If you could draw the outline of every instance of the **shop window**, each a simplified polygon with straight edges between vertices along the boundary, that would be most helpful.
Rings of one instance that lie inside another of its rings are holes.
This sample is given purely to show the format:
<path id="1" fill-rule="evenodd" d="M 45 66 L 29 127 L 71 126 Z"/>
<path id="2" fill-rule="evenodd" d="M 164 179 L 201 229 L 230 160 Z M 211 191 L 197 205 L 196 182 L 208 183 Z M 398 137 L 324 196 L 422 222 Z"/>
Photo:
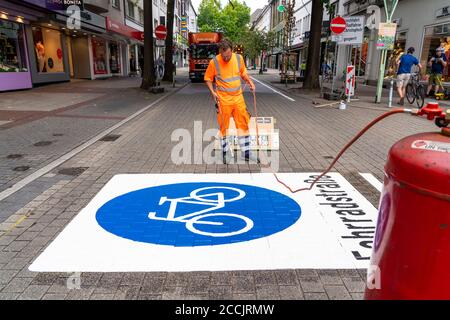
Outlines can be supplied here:
<path id="1" fill-rule="evenodd" d="M 423 44 L 422 50 L 420 58 L 422 65 L 426 66 L 429 60 L 435 53 L 437 48 L 442 47 L 444 51 L 447 58 L 450 58 L 450 24 L 444 24 L 439 26 L 427 27 L 425 28 Z M 444 71 L 444 79 L 448 81 L 450 78 L 450 68 L 446 67 Z"/>
<path id="2" fill-rule="evenodd" d="M 115 8 L 120 9 L 120 0 L 112 0 L 112 6 Z"/>
<path id="3" fill-rule="evenodd" d="M 24 44 L 24 38 L 23 29 L 22 25 L 12 22 L 0 20 L 0 72 L 24 72 L 28 71 Z"/>
<path id="4" fill-rule="evenodd" d="M 127 2 L 127 16 L 133 19 L 135 19 L 135 6 L 133 2 L 129 0 Z"/>
<path id="5" fill-rule="evenodd" d="M 98 75 L 99 74 L 106 74 L 108 73 L 107 69 L 106 60 L 107 53 L 106 55 L 106 42 L 103 40 L 96 39 L 92 39 L 92 47 L 94 67 L 94 74 Z"/>
<path id="6" fill-rule="evenodd" d="M 109 45 L 110 57 L 109 61 L 110 65 L 111 73 L 116 74 L 120 73 L 121 71 L 120 58 L 120 48 L 118 44 L 110 42 Z"/>
<path id="7" fill-rule="evenodd" d="M 64 67 L 62 46 L 61 41 L 61 34 L 58 30 L 51 29 L 35 26 L 32 27 L 33 40 L 37 65 L 37 72 L 44 73 L 49 73 L 64 72 Z"/>
<path id="8" fill-rule="evenodd" d="M 139 22 L 144 23 L 144 10 L 140 8 L 138 8 L 139 16 Z"/>

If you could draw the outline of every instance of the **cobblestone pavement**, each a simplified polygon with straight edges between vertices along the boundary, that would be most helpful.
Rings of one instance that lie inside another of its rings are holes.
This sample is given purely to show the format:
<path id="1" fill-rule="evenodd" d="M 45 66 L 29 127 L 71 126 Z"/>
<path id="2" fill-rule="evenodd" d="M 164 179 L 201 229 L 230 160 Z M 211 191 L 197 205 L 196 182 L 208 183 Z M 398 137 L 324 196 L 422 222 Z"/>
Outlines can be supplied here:
<path id="1" fill-rule="evenodd" d="M 171 134 L 175 129 L 184 128 L 193 133 L 195 121 L 202 121 L 203 130 L 216 127 L 215 111 L 204 84 L 190 84 L 113 132 L 121 137 L 114 141 L 98 141 L 51 172 L 23 188 L 20 198 L 32 192 L 33 196 L 22 201 L 27 203 L 11 215 L 0 226 L 0 299 L 361 299 L 364 291 L 365 270 L 275 270 L 212 272 L 81 273 L 81 289 L 69 289 L 68 283 L 75 275 L 64 273 L 37 273 L 28 271 L 28 266 L 116 173 L 236 173 L 260 172 L 259 166 L 254 164 L 219 165 L 193 164 L 176 165 L 171 162 Z M 295 96 L 293 102 L 258 84 L 258 110 L 260 116 L 275 116 L 280 133 L 280 172 L 322 171 L 346 142 L 367 123 L 383 111 L 375 109 L 350 108 L 344 111 L 330 108 L 314 108 L 310 100 Z M 362 172 L 372 173 L 380 181 L 383 177 L 383 166 L 390 146 L 401 137 L 420 132 L 435 130 L 432 123 L 405 115 L 396 115 L 377 125 L 348 151 L 337 164 L 336 169 L 374 205 L 378 205 L 379 193 L 357 173 Z M 56 130 L 46 130 L 46 123 L 33 123 L 36 136 Z M 62 168 L 81 168 L 85 170 L 74 176 L 57 173 Z M 28 146 L 36 140 L 25 131 L 21 145 Z M 0 150 L 4 155 L 18 150 L 7 146 Z M 12 166 L 3 156 L 0 162 L 5 168 Z M 250 96 L 246 94 L 249 109 L 253 114 Z M 65 132 L 63 124 L 59 132 Z M 19 125 L 16 130 L 25 130 Z"/>
<path id="2" fill-rule="evenodd" d="M 0 105 L 0 119 L 7 117 L 10 121 L 0 127 L 0 192 L 9 188 L 25 177 L 39 170 L 89 139 L 121 121 L 161 97 L 139 89 L 141 78 L 132 78 L 114 78 L 106 80 L 82 81 L 52 85 L 25 91 L 2 93 Z M 39 194 L 42 187 L 48 188 L 61 178 L 50 175 L 43 178 L 48 182 L 31 190 L 19 192 L 0 204 L 0 223 Z M 174 91 L 171 85 L 165 85 L 166 92 Z M 187 78 L 180 78 L 180 87 Z"/>

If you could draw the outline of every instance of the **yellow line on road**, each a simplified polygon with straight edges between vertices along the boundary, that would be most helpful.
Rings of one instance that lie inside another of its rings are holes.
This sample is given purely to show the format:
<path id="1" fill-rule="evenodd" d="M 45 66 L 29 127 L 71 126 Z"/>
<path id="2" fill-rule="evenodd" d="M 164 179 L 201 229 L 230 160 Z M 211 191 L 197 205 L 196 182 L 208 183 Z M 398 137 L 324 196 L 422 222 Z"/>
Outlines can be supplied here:
<path id="1" fill-rule="evenodd" d="M 0 235 L 0 238 L 6 235 L 19 225 L 30 216 L 31 212 L 31 211 L 26 214 L 27 215 L 22 215 L 11 227 L 4 232 L 4 234 Z"/>

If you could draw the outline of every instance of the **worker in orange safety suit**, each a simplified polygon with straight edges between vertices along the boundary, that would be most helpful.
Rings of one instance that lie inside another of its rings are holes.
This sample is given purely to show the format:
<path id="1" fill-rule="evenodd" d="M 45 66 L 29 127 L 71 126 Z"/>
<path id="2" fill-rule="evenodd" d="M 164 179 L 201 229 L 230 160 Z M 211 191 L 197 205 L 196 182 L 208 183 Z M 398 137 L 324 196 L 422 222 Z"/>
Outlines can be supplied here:
<path id="1" fill-rule="evenodd" d="M 241 78 L 246 82 L 253 93 L 256 87 L 248 75 L 242 55 L 232 53 L 232 45 L 229 40 L 223 39 L 219 45 L 219 55 L 215 56 L 210 62 L 205 74 L 204 79 L 213 97 L 219 108 L 217 117 L 220 127 L 223 160 L 225 164 L 230 163 L 232 157 L 229 139 L 226 134 L 229 127 L 230 116 L 233 116 L 236 126 L 241 152 L 241 157 L 247 161 L 260 162 L 255 154 L 250 151 L 250 140 L 248 126 L 250 117 L 247 111 L 243 95 L 241 83 Z M 214 89 L 213 82 L 215 82 L 216 90 Z"/>

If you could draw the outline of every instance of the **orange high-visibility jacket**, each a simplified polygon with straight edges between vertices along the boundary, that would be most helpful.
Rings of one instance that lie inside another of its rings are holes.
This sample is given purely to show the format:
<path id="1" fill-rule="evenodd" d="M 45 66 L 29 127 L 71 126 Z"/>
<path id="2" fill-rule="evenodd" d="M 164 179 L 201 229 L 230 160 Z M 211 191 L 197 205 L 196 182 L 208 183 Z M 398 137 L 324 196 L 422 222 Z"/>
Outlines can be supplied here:
<path id="1" fill-rule="evenodd" d="M 205 73 L 204 80 L 214 82 L 216 83 L 217 94 L 221 105 L 230 105 L 245 104 L 242 93 L 241 78 L 247 74 L 247 70 L 242 56 L 238 54 L 233 53 L 231 59 L 228 63 L 224 61 L 220 54 L 211 60 Z"/>

